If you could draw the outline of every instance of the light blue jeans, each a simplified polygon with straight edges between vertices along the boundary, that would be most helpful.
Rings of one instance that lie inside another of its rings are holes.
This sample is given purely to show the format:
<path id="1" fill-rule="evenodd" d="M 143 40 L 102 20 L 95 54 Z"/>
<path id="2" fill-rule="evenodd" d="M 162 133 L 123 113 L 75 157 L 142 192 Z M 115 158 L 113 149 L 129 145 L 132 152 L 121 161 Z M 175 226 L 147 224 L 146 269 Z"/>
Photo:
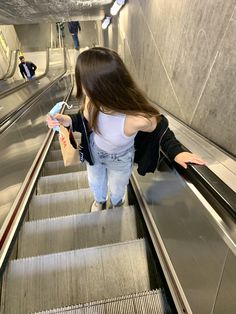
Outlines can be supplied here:
<path id="1" fill-rule="evenodd" d="M 78 35 L 79 34 L 75 33 L 73 34 L 72 35 L 72 36 L 74 44 L 75 49 L 78 49 L 80 45 Z"/>
<path id="2" fill-rule="evenodd" d="M 90 137 L 91 148 L 94 159 L 94 165 L 90 166 L 87 162 L 88 179 L 90 187 L 94 195 L 95 200 L 98 202 L 104 202 L 107 200 L 108 190 L 109 186 L 110 198 L 113 205 L 117 205 L 123 198 L 125 194 L 126 187 L 129 182 L 129 179 L 131 175 L 134 157 L 134 148 L 133 146 L 124 152 L 116 154 L 110 154 L 104 151 L 97 147 L 93 140 L 93 136 Z"/>

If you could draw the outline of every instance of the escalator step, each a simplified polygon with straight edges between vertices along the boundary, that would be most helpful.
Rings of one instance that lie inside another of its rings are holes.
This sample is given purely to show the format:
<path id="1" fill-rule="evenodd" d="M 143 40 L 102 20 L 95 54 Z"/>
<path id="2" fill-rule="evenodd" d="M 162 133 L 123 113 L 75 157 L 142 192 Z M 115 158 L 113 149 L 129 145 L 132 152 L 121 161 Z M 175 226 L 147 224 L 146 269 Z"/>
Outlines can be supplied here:
<path id="1" fill-rule="evenodd" d="M 124 208 L 104 210 L 87 214 L 83 214 L 64 217 L 27 222 L 23 225 L 18 243 L 18 258 L 42 255 L 96 246 L 127 241 L 136 239 L 142 237 L 141 226 L 137 222 L 137 217 L 134 207 L 128 207 Z"/>
<path id="2" fill-rule="evenodd" d="M 72 109 L 66 109 L 64 114 L 77 114 L 79 110 L 79 109 L 78 105 L 77 107 L 75 106 L 74 105 Z"/>
<path id="3" fill-rule="evenodd" d="M 58 150 L 52 150 L 48 152 L 46 159 L 46 161 L 58 161 L 63 159 L 61 150 L 60 149 Z"/>
<path id="4" fill-rule="evenodd" d="M 65 167 L 63 161 L 51 161 L 45 163 L 42 170 L 42 176 L 47 176 L 52 175 L 65 173 L 72 172 L 85 171 L 86 169 L 86 165 L 85 163 L 81 163 L 79 162 L 78 164 L 71 166 L 69 166 Z"/>
<path id="5" fill-rule="evenodd" d="M 91 206 L 94 199 L 93 195 L 90 189 L 89 188 L 85 189 L 75 190 L 69 191 L 56 193 L 52 194 L 38 195 L 34 196 L 31 201 L 29 207 L 29 220 L 35 220 L 61 216 L 72 215 L 82 213 L 86 213 L 90 212 Z"/>
<path id="6" fill-rule="evenodd" d="M 38 181 L 37 188 L 37 193 L 38 195 L 43 194 L 53 193 L 66 191 L 79 189 L 82 188 L 86 188 L 89 186 L 88 183 L 87 172 L 85 171 L 79 171 L 81 172 L 76 172 L 61 174 L 54 175 L 41 177 Z"/>
<path id="7" fill-rule="evenodd" d="M 137 293 L 159 288 L 157 280 L 157 272 L 155 264 L 152 259 L 150 249 L 145 240 L 141 239 L 127 242 L 66 252 L 10 261 L 4 275 L 2 290 L 2 313 L 7 314 L 22 314 L 35 312 L 77 304 L 117 297 L 128 294 Z"/>
<path id="8" fill-rule="evenodd" d="M 77 305 L 60 309 L 56 309 L 35 313 L 33 314 L 96 314 L 94 313 L 101 314 L 170 314 L 171 311 L 167 303 L 166 298 L 161 289 L 150 291 L 109 299 L 103 300 L 97 302 L 92 302 L 87 304 Z"/>
<path id="9" fill-rule="evenodd" d="M 50 150 L 60 150 L 60 144 L 58 138 L 58 134 L 55 134 L 53 141 L 51 145 Z M 81 134 L 77 132 L 74 132 L 73 134 L 76 141 L 77 141 L 78 144 L 78 146 L 81 140 Z"/>
<path id="10" fill-rule="evenodd" d="M 58 140 L 54 140 L 51 145 L 50 147 L 50 151 L 57 150 L 61 149 L 60 148 L 60 144 Z"/>

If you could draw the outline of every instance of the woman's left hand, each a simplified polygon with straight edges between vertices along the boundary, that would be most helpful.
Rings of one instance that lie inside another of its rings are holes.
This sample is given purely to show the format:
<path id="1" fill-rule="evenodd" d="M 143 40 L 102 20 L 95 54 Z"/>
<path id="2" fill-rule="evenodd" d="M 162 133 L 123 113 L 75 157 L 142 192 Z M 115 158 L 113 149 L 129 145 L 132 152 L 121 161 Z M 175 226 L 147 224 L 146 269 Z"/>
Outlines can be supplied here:
<path id="1" fill-rule="evenodd" d="M 186 169 L 188 165 L 188 163 L 198 164 L 201 165 L 205 165 L 206 163 L 205 161 L 200 158 L 200 157 L 194 154 L 188 152 L 184 152 L 177 154 L 174 160 L 174 161 Z"/>

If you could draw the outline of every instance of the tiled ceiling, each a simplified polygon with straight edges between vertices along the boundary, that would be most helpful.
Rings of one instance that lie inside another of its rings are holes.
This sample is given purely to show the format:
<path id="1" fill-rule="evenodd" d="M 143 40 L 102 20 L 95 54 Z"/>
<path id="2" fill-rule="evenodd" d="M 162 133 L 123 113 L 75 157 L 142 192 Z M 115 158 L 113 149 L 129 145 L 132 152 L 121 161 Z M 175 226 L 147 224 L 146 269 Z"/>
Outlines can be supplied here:
<path id="1" fill-rule="evenodd" d="M 0 0 L 0 24 L 21 24 L 36 23 L 61 21 L 63 20 L 67 21 L 76 19 L 81 20 L 91 20 L 102 19 L 105 13 L 108 12 L 113 0 L 7 0 Z"/>

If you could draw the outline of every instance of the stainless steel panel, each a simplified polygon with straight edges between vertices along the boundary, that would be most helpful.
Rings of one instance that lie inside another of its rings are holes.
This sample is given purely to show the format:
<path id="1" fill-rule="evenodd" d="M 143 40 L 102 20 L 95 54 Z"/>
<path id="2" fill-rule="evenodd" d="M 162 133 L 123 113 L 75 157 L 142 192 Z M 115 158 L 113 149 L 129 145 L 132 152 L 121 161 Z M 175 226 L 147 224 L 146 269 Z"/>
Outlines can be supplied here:
<path id="1" fill-rule="evenodd" d="M 230 250 L 225 261 L 225 264 L 221 274 L 222 274 L 221 282 L 220 283 L 216 298 L 216 303 L 214 307 L 214 309 L 212 313 L 217 314 L 231 314 L 236 313 L 236 270 L 235 272 L 236 266 L 236 257 Z"/>
<path id="2" fill-rule="evenodd" d="M 147 175 L 144 177 L 139 176 L 135 170 L 134 175 L 140 186 L 143 195 L 149 207 L 152 216 L 163 241 L 164 245 L 176 274 L 191 308 L 193 313 L 211 313 L 214 306 L 215 300 L 220 282 L 222 270 L 224 266 L 225 260 L 228 250 L 227 246 L 214 226 L 214 222 L 211 218 L 202 204 L 185 183 L 178 174 L 172 171 L 167 168 L 165 171 Z"/>
<path id="3" fill-rule="evenodd" d="M 19 90 L 8 95 L 0 100 L 1 105 L 0 106 L 0 119 L 6 115 L 13 110 L 19 107 L 37 92 L 39 91 L 43 91 L 51 81 L 55 79 L 61 75 L 64 71 L 64 56 L 63 49 L 50 49 L 49 58 L 49 70 L 46 76 L 41 78 L 40 80 L 32 80 L 32 82 L 23 87 Z"/>
<path id="4" fill-rule="evenodd" d="M 31 108 L 16 122 L 0 136 L 0 148 L 1 152 L 0 167 L 0 208 L 4 207 L 4 215 L 1 216 L 0 224 L 2 224 L 4 218 L 11 206 L 32 163 L 41 145 L 48 130 L 45 123 L 45 115 L 56 102 L 62 100 L 67 93 L 71 85 L 71 77 L 69 76 L 61 80 L 52 88 Z"/>

